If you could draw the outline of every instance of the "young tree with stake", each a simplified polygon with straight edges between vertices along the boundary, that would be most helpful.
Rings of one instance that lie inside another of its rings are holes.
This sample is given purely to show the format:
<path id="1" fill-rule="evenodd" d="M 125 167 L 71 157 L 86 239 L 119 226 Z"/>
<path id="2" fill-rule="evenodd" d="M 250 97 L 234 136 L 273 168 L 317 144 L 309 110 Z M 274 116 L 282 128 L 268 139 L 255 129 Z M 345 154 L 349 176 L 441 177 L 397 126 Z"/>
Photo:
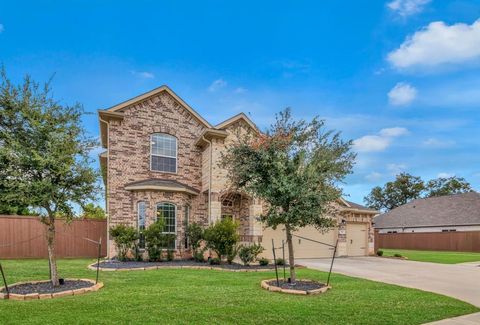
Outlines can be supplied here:
<path id="1" fill-rule="evenodd" d="M 352 142 L 341 140 L 340 134 L 329 130 L 325 130 L 324 121 L 315 117 L 310 123 L 303 120 L 296 121 L 292 119 L 290 110 L 286 109 L 277 115 L 276 121 L 267 133 L 252 137 L 243 138 L 235 144 L 229 147 L 224 155 L 222 165 L 228 169 L 233 186 L 265 201 L 270 207 L 261 217 L 265 225 L 275 229 L 279 226 L 284 226 L 289 254 L 290 275 L 292 282 L 296 280 L 292 233 L 302 227 L 313 226 L 322 231 L 335 227 L 335 220 L 328 216 L 332 212 L 333 202 L 341 196 L 341 190 L 338 186 L 345 176 L 351 172 L 356 155 L 350 151 Z"/>
<path id="2" fill-rule="evenodd" d="M 96 146 L 96 141 L 88 137 L 81 123 L 82 107 L 78 104 L 71 106 L 61 105 L 51 97 L 48 83 L 42 88 L 27 76 L 22 85 L 13 85 L 2 69 L 0 89 L 0 187 L 3 191 L 0 195 L 0 204 L 8 204 L 12 202 L 33 208 L 40 212 L 42 222 L 46 227 L 46 236 L 50 266 L 51 280 L 54 286 L 59 286 L 55 249 L 55 218 L 60 215 L 68 222 L 74 215 L 73 204 L 85 205 L 86 201 L 95 198 L 99 191 L 96 181 L 98 175 L 90 166 L 89 152 Z"/>

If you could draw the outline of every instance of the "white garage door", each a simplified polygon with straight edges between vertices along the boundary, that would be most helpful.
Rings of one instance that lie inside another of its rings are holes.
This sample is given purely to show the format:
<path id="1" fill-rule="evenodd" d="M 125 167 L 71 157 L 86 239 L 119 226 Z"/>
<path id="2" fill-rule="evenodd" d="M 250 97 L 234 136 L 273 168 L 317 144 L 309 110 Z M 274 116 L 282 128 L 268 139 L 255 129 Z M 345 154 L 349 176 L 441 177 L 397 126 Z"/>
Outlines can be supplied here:
<path id="1" fill-rule="evenodd" d="M 367 223 L 347 223 L 346 231 L 347 243 L 347 256 L 363 256 L 367 255 Z"/>
<path id="2" fill-rule="evenodd" d="M 296 258 L 314 258 L 331 257 L 333 253 L 333 248 L 293 236 L 294 252 Z M 286 242 L 286 237 L 284 227 L 279 227 L 275 230 L 269 228 L 263 229 L 262 246 L 266 249 L 261 256 L 271 259 L 273 258 L 272 245 L 272 239 L 274 239 L 275 247 L 281 247 L 283 239 L 285 242 L 285 256 L 288 260 L 288 248 Z M 302 237 L 309 238 L 326 243 L 334 246 L 337 238 L 337 229 L 335 229 L 323 234 L 313 227 L 306 227 L 293 233 Z M 276 249 L 277 258 L 282 257 L 282 249 Z"/>

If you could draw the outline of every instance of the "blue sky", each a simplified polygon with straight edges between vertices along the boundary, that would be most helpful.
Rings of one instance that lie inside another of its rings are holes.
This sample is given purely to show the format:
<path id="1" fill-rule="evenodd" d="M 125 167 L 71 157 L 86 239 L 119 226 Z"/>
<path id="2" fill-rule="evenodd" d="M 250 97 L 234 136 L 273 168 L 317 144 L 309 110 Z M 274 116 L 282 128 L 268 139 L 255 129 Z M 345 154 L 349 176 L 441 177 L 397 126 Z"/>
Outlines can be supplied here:
<path id="1" fill-rule="evenodd" d="M 217 123 L 243 110 L 263 129 L 273 121 L 273 114 L 288 106 L 292 108 L 295 117 L 308 119 L 318 115 L 327 120 L 327 127 L 342 131 L 344 138 L 354 140 L 358 158 L 353 174 L 346 179 L 344 190 L 351 200 L 361 203 L 372 187 L 393 179 L 396 173 L 405 171 L 427 179 L 449 175 L 464 177 L 478 190 L 480 186 L 480 23 L 480 1 L 417 0 L 359 1 L 244 1 L 238 2 L 208 1 L 136 1 L 135 5 L 126 1 L 4 1 L 0 3 L 0 59 L 12 79 L 19 81 L 27 73 L 39 81 L 46 81 L 54 74 L 53 87 L 55 97 L 65 103 L 81 102 L 89 112 L 108 107 L 165 83 L 212 123 Z M 84 117 L 84 124 L 92 135 L 98 136 L 97 115 Z"/>

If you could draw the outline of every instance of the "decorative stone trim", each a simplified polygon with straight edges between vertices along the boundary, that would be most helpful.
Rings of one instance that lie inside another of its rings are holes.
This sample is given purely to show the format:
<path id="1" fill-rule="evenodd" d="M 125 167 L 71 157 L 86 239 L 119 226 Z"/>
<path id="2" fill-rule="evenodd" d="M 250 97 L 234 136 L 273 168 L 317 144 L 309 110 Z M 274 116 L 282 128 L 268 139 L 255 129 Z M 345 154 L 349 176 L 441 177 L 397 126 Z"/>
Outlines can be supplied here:
<path id="1" fill-rule="evenodd" d="M 269 279 L 265 280 L 261 280 L 261 287 L 266 290 L 274 292 L 280 292 L 288 294 L 303 295 L 314 295 L 324 293 L 328 290 L 331 289 L 331 286 L 326 286 L 318 289 L 310 290 L 301 290 L 289 289 L 285 289 L 275 286 L 269 285 L 268 282 L 277 280 L 275 279 Z"/>
<path id="2" fill-rule="evenodd" d="M 167 265 L 165 266 L 160 265 L 156 266 L 152 266 L 140 268 L 104 268 L 100 267 L 99 270 L 104 271 L 110 272 L 117 271 L 142 271 L 147 270 L 178 269 L 188 269 L 207 270 L 211 270 L 231 272 L 263 272 L 274 271 L 274 269 L 231 269 L 212 266 L 202 266 L 186 265 L 182 266 L 182 265 L 177 266 Z M 97 271 L 96 262 L 88 265 L 88 269 Z"/>
<path id="3" fill-rule="evenodd" d="M 57 298 L 74 295 L 74 296 L 82 294 L 89 292 L 93 292 L 97 291 L 102 288 L 104 284 L 100 282 L 96 284 L 94 280 L 88 279 L 65 279 L 68 280 L 77 280 L 86 281 L 92 283 L 91 287 L 84 288 L 72 290 L 68 290 L 54 293 L 41 294 L 37 293 L 25 294 L 26 295 L 12 293 L 8 294 L 4 292 L 0 293 L 0 300 L 5 299 L 15 300 L 20 301 L 30 300 L 34 300 L 41 299 L 39 300 Z M 8 286 L 11 287 L 18 285 L 29 283 L 31 284 L 36 283 L 47 282 L 50 280 L 45 280 L 43 281 L 31 281 L 17 282 Z"/>

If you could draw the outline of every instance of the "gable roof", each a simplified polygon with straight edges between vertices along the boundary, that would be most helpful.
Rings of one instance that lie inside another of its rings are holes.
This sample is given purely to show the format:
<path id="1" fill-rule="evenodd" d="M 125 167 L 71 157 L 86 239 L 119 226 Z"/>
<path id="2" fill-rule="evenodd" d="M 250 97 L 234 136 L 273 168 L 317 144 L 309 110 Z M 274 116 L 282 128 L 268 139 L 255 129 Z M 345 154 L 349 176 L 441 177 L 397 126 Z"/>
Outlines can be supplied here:
<path id="1" fill-rule="evenodd" d="M 207 128 L 212 128 L 212 125 L 207 121 L 197 112 L 191 107 L 172 90 L 166 85 L 163 85 L 159 87 L 147 92 L 132 98 L 123 102 L 113 106 L 103 111 L 116 112 L 131 105 L 157 95 L 160 93 L 165 91 L 169 94 L 190 112 L 194 116 Z"/>
<path id="2" fill-rule="evenodd" d="M 371 214 L 378 214 L 379 212 L 373 209 L 371 209 L 362 205 L 346 200 L 345 199 L 340 197 L 338 201 L 342 206 L 342 210 L 347 211 L 359 212 Z"/>
<path id="3" fill-rule="evenodd" d="M 155 190 L 161 191 L 180 192 L 184 192 L 190 194 L 196 195 L 201 192 L 192 187 L 174 180 L 162 179 L 145 179 L 147 180 L 138 181 L 130 183 L 125 185 L 125 189 L 130 191 Z"/>
<path id="4" fill-rule="evenodd" d="M 260 132 L 258 128 L 248 116 L 242 112 L 220 123 L 215 126 L 216 129 L 223 129 L 236 122 L 239 120 L 243 120 L 253 129 L 257 132 Z"/>
<path id="5" fill-rule="evenodd" d="M 414 227 L 445 226 L 470 225 L 480 225 L 480 194 L 476 192 L 418 199 L 396 208 L 375 218 L 375 228 L 391 228 Z"/>

